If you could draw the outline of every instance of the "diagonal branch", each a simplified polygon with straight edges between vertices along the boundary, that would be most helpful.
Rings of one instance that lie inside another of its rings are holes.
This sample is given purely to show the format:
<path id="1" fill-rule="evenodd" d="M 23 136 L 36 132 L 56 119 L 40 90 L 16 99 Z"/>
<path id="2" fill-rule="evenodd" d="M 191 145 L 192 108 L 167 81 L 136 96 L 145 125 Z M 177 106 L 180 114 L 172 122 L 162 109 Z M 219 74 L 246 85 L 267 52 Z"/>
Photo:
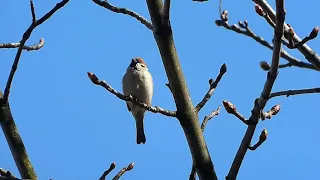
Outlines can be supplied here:
<path id="1" fill-rule="evenodd" d="M 292 95 L 308 94 L 315 93 L 320 93 L 320 88 L 310 88 L 308 89 L 293 90 L 289 90 L 276 92 L 271 93 L 269 98 L 272 98 L 280 96 L 286 96 L 288 97 Z"/>
<path id="2" fill-rule="evenodd" d="M 316 53 L 316 52 L 311 49 L 308 45 L 304 44 L 303 45 L 297 48 L 305 57 L 305 59 L 306 59 L 318 69 L 320 69 L 320 58 Z M 253 0 L 255 3 L 262 7 L 263 10 L 269 15 L 271 19 L 275 22 L 276 16 L 276 14 L 272 8 L 268 3 L 266 0 Z M 287 39 L 289 36 L 289 31 L 290 27 L 285 23 L 284 24 L 284 35 Z M 296 34 L 294 34 L 293 39 L 296 42 L 298 42 L 302 41 L 298 35 Z"/>
<path id="3" fill-rule="evenodd" d="M 115 169 L 116 165 L 116 163 L 114 162 L 112 163 L 111 163 L 110 167 L 103 173 L 99 179 L 100 180 L 105 180 L 107 175 L 114 169 Z"/>
<path id="4" fill-rule="evenodd" d="M 39 20 L 35 20 L 35 14 L 32 0 L 31 2 L 30 2 L 33 20 L 29 28 L 25 31 L 21 40 L 8 78 L 5 89 L 4 94 L 0 93 L 0 123 L 8 144 L 9 146 L 17 167 L 22 178 L 25 179 L 36 180 L 37 178 L 35 171 L 27 154 L 24 144 L 16 126 L 15 122 L 12 116 L 10 108 L 8 101 L 8 98 L 10 91 L 11 84 L 15 73 L 17 69 L 21 54 L 24 47 L 25 42 L 27 41 L 31 34 L 34 29 L 52 16 L 56 11 L 64 6 L 69 0 L 64 0 L 56 4 L 56 6 L 41 18 Z M 39 42 L 41 48 L 43 45 L 43 39 L 41 44 L 41 41 Z"/>
<path id="5" fill-rule="evenodd" d="M 228 21 L 224 21 L 223 19 L 219 20 L 216 20 L 216 25 L 220 27 L 223 27 L 234 32 L 244 35 L 251 38 L 260 44 L 266 47 L 271 50 L 273 50 L 273 45 L 269 43 L 264 39 L 261 37 L 257 35 L 249 28 L 247 20 L 246 22 L 245 20 L 243 24 L 240 20 L 238 24 L 244 29 L 242 29 L 235 24 L 233 25 L 229 25 Z M 288 67 L 295 66 L 297 67 L 311 69 L 320 71 L 315 67 L 312 64 L 306 63 L 292 56 L 286 51 L 283 49 L 281 49 L 281 57 L 285 59 L 289 62 L 288 65 Z"/>
<path id="6" fill-rule="evenodd" d="M 15 73 L 17 69 L 20 58 L 22 51 L 23 47 L 25 43 L 29 38 L 33 30 L 38 26 L 51 17 L 54 13 L 65 5 L 69 0 L 64 0 L 59 3 L 57 3 L 55 7 L 38 20 L 32 22 L 28 29 L 24 32 L 23 36 L 20 42 L 20 45 L 17 52 L 11 69 L 8 79 L 5 89 L 3 97 L 3 98 L 7 102 L 10 91 L 11 84 Z"/>
<path id="7" fill-rule="evenodd" d="M 202 133 L 203 132 L 204 132 L 206 126 L 208 122 L 209 121 L 214 117 L 220 113 L 220 111 L 221 107 L 219 105 L 217 109 L 212 111 L 209 115 L 205 116 L 201 124 Z M 191 171 L 189 176 L 189 180 L 195 180 L 196 178 L 196 167 L 194 163 L 192 165 Z"/>
<path id="8" fill-rule="evenodd" d="M 131 163 L 126 167 L 125 167 L 118 172 L 114 177 L 112 180 L 116 180 L 120 179 L 122 175 L 123 175 L 128 171 L 132 170 L 134 167 L 134 163 L 133 162 Z"/>
<path id="9" fill-rule="evenodd" d="M 177 117 L 184 132 L 194 162 L 196 166 L 197 173 L 200 179 L 207 179 L 216 180 L 217 176 L 208 150 L 207 145 L 202 133 L 197 114 L 194 110 L 194 108 L 182 70 L 174 41 L 172 29 L 170 23 L 164 24 L 162 15 L 163 9 L 163 5 L 162 0 L 146 0 L 153 27 L 153 35 L 158 47 L 163 63 L 169 83 L 175 102 L 177 109 Z"/>
<path id="10" fill-rule="evenodd" d="M 92 82 L 93 83 L 95 84 L 103 87 L 111 93 L 115 95 L 120 99 L 124 100 L 125 101 L 130 101 L 136 104 L 145 109 L 154 113 L 160 113 L 167 116 L 176 117 L 176 113 L 177 112 L 173 111 L 166 110 L 158 106 L 153 107 L 141 102 L 140 102 L 135 98 L 130 95 L 131 96 L 126 96 L 122 94 L 117 91 L 104 81 L 99 80 L 96 75 L 90 72 L 87 72 L 88 76 Z"/>
<path id="11" fill-rule="evenodd" d="M 214 80 L 210 79 L 209 82 L 210 87 L 208 91 L 202 100 L 198 104 L 195 108 L 196 112 L 199 112 L 205 105 L 209 100 L 213 94 L 218 84 L 227 70 L 227 68 L 226 64 L 224 64 L 220 67 L 220 71 L 219 74 L 214 82 L 212 81 Z"/>
<path id="12" fill-rule="evenodd" d="M 136 19 L 141 23 L 147 27 L 148 29 L 153 30 L 152 24 L 146 19 L 142 16 L 137 13 L 126 8 L 122 8 L 111 5 L 107 0 L 92 0 L 92 1 L 101 6 L 113 12 L 128 15 Z"/>
<path id="13" fill-rule="evenodd" d="M 41 38 L 38 44 L 35 44 L 31 46 L 28 46 L 24 45 L 22 49 L 29 51 L 36 50 L 38 50 L 43 47 L 44 43 L 44 39 L 42 38 Z M 3 48 L 16 48 L 20 47 L 20 43 L 0 43 L 0 49 Z"/>
<path id="14" fill-rule="evenodd" d="M 284 0 L 276 0 L 276 26 L 274 36 L 274 46 L 273 50 L 271 67 L 268 73 L 266 81 L 264 87 L 260 96 L 257 100 L 252 111 L 251 117 L 249 119 L 253 124 L 248 126 L 247 130 L 243 138 L 240 146 L 235 157 L 229 172 L 226 178 L 228 180 L 235 180 L 239 171 L 242 162 L 247 151 L 255 131 L 257 123 L 260 118 L 261 113 L 266 104 L 268 100 L 274 83 L 277 77 L 278 73 L 279 62 L 281 49 L 281 39 L 283 35 L 284 29 L 285 12 L 284 7 Z"/>

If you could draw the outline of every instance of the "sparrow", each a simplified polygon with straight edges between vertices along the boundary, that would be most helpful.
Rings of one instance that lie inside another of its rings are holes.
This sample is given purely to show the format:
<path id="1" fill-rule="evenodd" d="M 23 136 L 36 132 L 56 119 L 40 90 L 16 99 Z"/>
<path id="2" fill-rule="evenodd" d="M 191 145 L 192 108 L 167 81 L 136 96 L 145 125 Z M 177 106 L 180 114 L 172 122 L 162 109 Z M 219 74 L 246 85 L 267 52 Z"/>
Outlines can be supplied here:
<path id="1" fill-rule="evenodd" d="M 153 81 L 152 76 L 148 70 L 147 66 L 145 62 L 142 58 L 132 58 L 131 62 L 126 71 L 125 75 L 123 76 L 122 83 L 123 94 L 126 96 L 130 95 L 135 98 L 140 102 L 144 103 L 150 106 L 153 95 Z M 146 109 L 134 104 L 128 100 L 126 103 L 129 112 L 131 112 L 136 122 L 136 143 L 138 144 L 142 143 L 145 144 L 146 140 L 144 129 L 144 117 Z"/>

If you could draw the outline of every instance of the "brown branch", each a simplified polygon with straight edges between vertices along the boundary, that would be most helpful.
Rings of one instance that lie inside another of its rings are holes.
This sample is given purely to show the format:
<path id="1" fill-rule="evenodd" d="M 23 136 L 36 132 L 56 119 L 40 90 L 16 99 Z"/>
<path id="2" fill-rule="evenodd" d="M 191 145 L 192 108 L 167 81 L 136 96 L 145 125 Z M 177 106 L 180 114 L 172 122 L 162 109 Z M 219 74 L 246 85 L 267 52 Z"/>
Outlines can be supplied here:
<path id="1" fill-rule="evenodd" d="M 204 97 L 201 101 L 201 102 L 198 103 L 195 108 L 196 112 L 199 112 L 205 105 L 209 100 L 213 94 L 218 84 L 227 70 L 227 68 L 226 64 L 224 64 L 220 67 L 220 71 L 219 74 L 214 82 L 213 81 L 211 78 L 209 81 L 209 87 L 210 85 L 209 89 Z"/>
<path id="2" fill-rule="evenodd" d="M 32 17 L 32 22 L 35 23 L 36 21 L 35 8 L 34 7 L 33 0 L 30 0 L 30 5 Z"/>
<path id="3" fill-rule="evenodd" d="M 226 178 L 228 180 L 235 180 L 240 168 L 245 155 L 247 151 L 255 131 L 258 121 L 261 116 L 261 113 L 266 104 L 268 100 L 274 83 L 277 77 L 278 73 L 279 62 L 281 51 L 281 39 L 283 35 L 284 29 L 285 12 L 284 7 L 284 0 L 276 0 L 276 24 L 274 36 L 274 46 L 273 50 L 271 67 L 268 73 L 266 81 L 264 87 L 260 96 L 255 102 L 254 108 L 251 112 L 251 116 L 248 120 L 252 122 L 252 125 L 249 125 L 245 134 L 243 138 L 240 146 L 235 157 L 229 172 Z"/>
<path id="4" fill-rule="evenodd" d="M 261 37 L 257 35 L 249 28 L 247 20 L 246 22 L 245 20 L 243 24 L 240 20 L 238 23 L 240 27 L 234 24 L 235 25 L 228 25 L 230 24 L 222 19 L 220 20 L 216 20 L 216 25 L 220 27 L 223 27 L 234 32 L 244 35 L 251 38 L 260 44 L 266 47 L 271 50 L 273 50 L 274 46 Z M 297 67 L 310 69 L 320 71 L 316 67 L 309 63 L 306 63 L 292 56 L 287 52 L 283 49 L 281 49 L 281 57 L 287 60 L 289 65 L 288 67 L 295 66 Z"/>
<path id="5" fill-rule="evenodd" d="M 20 58 L 22 51 L 23 47 L 25 43 L 29 38 L 33 30 L 38 26 L 51 17 L 54 13 L 65 5 L 69 0 L 64 0 L 59 3 L 57 3 L 55 7 L 38 20 L 32 22 L 28 29 L 24 32 L 23 36 L 20 42 L 20 45 L 16 54 L 13 65 L 12 66 L 8 79 L 5 89 L 3 97 L 5 101 L 7 101 L 10 91 L 11 84 L 15 73 L 17 69 Z"/>
<path id="6" fill-rule="evenodd" d="M 109 168 L 103 173 L 99 179 L 100 180 L 105 180 L 107 175 L 114 169 L 115 169 L 116 165 L 116 163 L 114 162 L 112 163 L 111 163 Z"/>
<path id="7" fill-rule="evenodd" d="M 255 150 L 263 144 L 263 141 L 264 143 L 267 138 L 268 134 L 268 133 L 266 129 L 263 129 L 263 130 L 260 135 L 259 137 L 259 141 L 253 146 L 249 145 L 248 148 L 249 150 L 253 151 Z"/>
<path id="8" fill-rule="evenodd" d="M 166 73 L 172 92 L 177 109 L 177 117 L 183 130 L 185 136 L 194 162 L 196 165 L 196 170 L 200 179 L 207 179 L 216 180 L 217 177 L 205 139 L 204 139 L 197 114 L 194 110 L 194 108 L 182 70 L 175 45 L 172 29 L 170 23 L 166 24 L 163 23 L 163 18 L 162 14 L 163 10 L 163 0 L 146 0 L 153 27 L 153 35 L 158 47 L 163 63 Z"/>
<path id="9" fill-rule="evenodd" d="M 112 180 L 116 180 L 120 179 L 121 176 L 128 171 L 132 170 L 134 167 L 134 163 L 133 162 L 131 163 L 126 167 L 125 167 L 118 172 Z"/>
<path id="10" fill-rule="evenodd" d="M 295 90 L 290 90 L 275 92 L 271 93 L 269 98 L 272 98 L 280 96 L 286 96 L 288 97 L 292 95 L 308 94 L 313 93 L 320 93 L 320 88 L 311 88 L 307 89 L 303 89 Z"/>
<path id="11" fill-rule="evenodd" d="M 214 116 L 219 115 L 221 107 L 219 105 L 217 109 L 212 111 L 208 116 L 205 116 L 203 121 L 202 122 L 201 127 L 203 133 L 204 131 L 204 130 L 209 120 L 211 120 Z"/>
<path id="12" fill-rule="evenodd" d="M 31 46 L 28 46 L 24 45 L 22 49 L 29 51 L 36 50 L 38 50 L 43 47 L 44 43 L 44 39 L 42 38 L 41 38 L 38 44 L 35 44 Z M 16 48 L 20 47 L 20 43 L 0 43 L 0 49 L 3 48 Z"/>
<path id="13" fill-rule="evenodd" d="M 142 16 L 137 13 L 126 8 L 122 8 L 111 5 L 107 0 L 92 0 L 92 1 L 101 6 L 113 12 L 128 15 L 136 19 L 141 23 L 147 27 L 148 29 L 153 30 L 152 24 L 146 19 Z"/>
<path id="14" fill-rule="evenodd" d="M 223 103 L 224 107 L 227 112 L 227 113 L 232 114 L 235 116 L 245 124 L 248 125 L 250 125 L 251 121 L 247 120 L 246 119 L 244 116 L 237 111 L 236 106 L 231 103 L 232 102 L 226 101 L 224 99 Z"/>
<path id="15" fill-rule="evenodd" d="M 69 0 L 64 0 L 56 4 L 56 6 L 41 18 L 32 22 L 28 29 L 25 31 L 21 40 L 10 72 L 3 95 L 0 91 L 0 123 L 10 149 L 15 161 L 17 167 L 22 178 L 27 179 L 36 180 L 37 178 L 36 174 L 31 163 L 22 140 L 15 123 L 11 113 L 10 107 L 8 101 L 8 97 L 10 92 L 10 88 L 13 80 L 14 75 L 17 69 L 21 54 L 26 41 L 28 40 L 32 32 L 37 26 L 41 24 L 49 18 L 59 9 L 65 5 Z M 33 3 L 30 1 L 32 14 L 34 14 L 34 10 Z M 44 42 L 40 43 L 42 47 Z"/>
<path id="16" fill-rule="evenodd" d="M 222 106 L 218 106 L 218 108 L 217 109 L 212 111 L 208 116 L 205 116 L 202 122 L 201 127 L 203 133 L 204 131 L 206 126 L 209 120 L 211 120 L 214 116 L 219 115 L 221 107 Z M 189 176 L 189 180 L 195 180 L 196 176 L 195 178 L 196 174 L 196 168 L 194 162 L 192 165 L 191 171 Z"/>
<path id="17" fill-rule="evenodd" d="M 160 113 L 164 115 L 172 117 L 176 117 L 176 113 L 177 112 L 173 111 L 166 110 L 158 106 L 153 107 L 141 102 L 140 102 L 135 98 L 130 95 L 131 96 L 126 96 L 120 93 L 113 88 L 103 80 L 102 81 L 98 79 L 96 75 L 90 72 L 87 73 L 87 74 L 91 81 L 95 84 L 103 87 L 111 93 L 118 97 L 120 99 L 126 101 L 130 101 L 136 104 L 145 109 L 154 113 Z"/>
<path id="18" fill-rule="evenodd" d="M 319 70 L 320 68 L 320 57 L 316 54 L 317 53 L 310 48 L 310 47 L 305 44 L 303 44 L 303 45 L 297 48 L 305 57 L 309 62 Z M 276 14 L 272 8 L 268 3 L 267 1 L 263 0 L 254 0 L 252 1 L 262 7 L 263 11 L 267 13 L 274 22 L 276 18 Z M 288 23 L 284 23 L 284 35 L 288 40 L 289 31 L 290 27 L 286 24 Z M 302 41 L 297 34 L 294 34 L 293 38 L 294 42 L 298 42 Z"/>

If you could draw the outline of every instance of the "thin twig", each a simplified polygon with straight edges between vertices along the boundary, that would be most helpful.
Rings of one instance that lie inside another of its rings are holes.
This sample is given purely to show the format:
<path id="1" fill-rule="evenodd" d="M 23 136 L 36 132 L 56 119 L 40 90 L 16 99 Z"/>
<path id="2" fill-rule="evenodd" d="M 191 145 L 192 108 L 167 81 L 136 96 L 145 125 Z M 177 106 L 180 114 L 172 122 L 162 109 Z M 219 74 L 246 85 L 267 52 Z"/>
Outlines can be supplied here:
<path id="1" fill-rule="evenodd" d="M 306 59 L 318 69 L 320 69 L 320 58 L 316 53 L 316 52 L 311 49 L 308 45 L 304 44 L 302 46 L 298 47 L 298 50 L 305 56 L 305 60 Z M 252 1 L 259 5 L 260 5 L 264 11 L 265 12 L 269 15 L 272 20 L 275 21 L 276 17 L 276 14 L 272 8 L 268 3 L 266 0 L 254 0 Z M 289 34 L 289 31 L 290 27 L 286 24 L 288 23 L 284 23 L 284 36 L 287 38 Z M 297 34 L 294 34 L 293 38 L 294 42 L 298 42 L 302 41 Z"/>
<path id="2" fill-rule="evenodd" d="M 35 44 L 31 46 L 27 46 L 25 45 L 24 44 L 23 49 L 29 51 L 35 50 L 38 50 L 43 47 L 44 43 L 44 39 L 42 38 L 41 38 L 38 44 Z M 16 48 L 20 47 L 20 43 L 0 43 L 0 49 L 3 48 Z"/>
<path id="3" fill-rule="evenodd" d="M 109 168 L 103 173 L 99 179 L 100 180 L 105 180 L 106 177 L 114 168 L 115 170 L 116 164 L 114 161 L 113 163 L 111 163 Z"/>
<path id="4" fill-rule="evenodd" d="M 32 17 L 32 22 L 35 23 L 36 21 L 35 8 L 34 7 L 33 0 L 30 0 L 30 5 Z"/>
<path id="5" fill-rule="evenodd" d="M 55 7 L 38 20 L 32 22 L 28 29 L 24 32 L 23 36 L 20 42 L 20 45 L 18 49 L 9 75 L 6 85 L 3 97 L 3 98 L 7 102 L 10 91 L 10 89 L 14 75 L 17 69 L 20 58 L 22 51 L 23 47 L 25 43 L 29 38 L 33 30 L 38 26 L 51 17 L 54 13 L 65 5 L 69 0 L 64 0 L 59 3 L 57 3 Z"/>
<path id="6" fill-rule="evenodd" d="M 209 120 L 213 119 L 212 118 L 220 113 L 221 106 L 217 106 L 219 107 L 217 109 L 212 111 L 208 116 L 205 116 L 203 121 L 202 122 L 201 127 L 203 133 L 204 131 L 206 126 Z"/>
<path id="7" fill-rule="evenodd" d="M 281 49 L 281 39 L 283 35 L 284 29 L 285 12 L 284 7 L 284 0 L 276 0 L 276 26 L 274 36 L 274 46 L 273 50 L 271 67 L 268 73 L 266 81 L 264 87 L 260 96 L 255 102 L 254 108 L 251 112 L 251 116 L 248 120 L 252 122 L 252 125 L 249 125 L 245 134 L 243 138 L 240 146 L 235 157 L 229 172 L 226 178 L 228 180 L 235 180 L 239 171 L 241 165 L 249 146 L 255 131 L 258 121 L 261 116 L 261 112 L 265 106 L 268 100 L 274 83 L 277 77 L 278 73 L 279 62 Z"/>
<path id="8" fill-rule="evenodd" d="M 8 97 L 10 93 L 10 89 L 13 79 L 15 73 L 17 69 L 21 54 L 25 44 L 34 29 L 52 16 L 56 11 L 64 6 L 69 0 L 64 0 L 59 3 L 57 3 L 55 7 L 38 20 L 33 21 L 29 27 L 24 33 L 19 45 L 9 76 L 5 87 L 4 94 L 0 93 L 0 123 L 8 144 L 9 146 L 17 167 L 22 178 L 27 179 L 36 180 L 37 178 L 35 171 L 33 167 L 29 158 L 23 142 L 17 128 L 11 113 L 10 107 L 8 101 Z M 34 14 L 34 7 L 30 7 L 33 14 Z M 41 44 L 40 46 L 43 46 L 43 41 Z M 32 2 L 29 3 L 33 6 Z"/>
<path id="9" fill-rule="evenodd" d="M 226 64 L 224 64 L 220 67 L 220 71 L 219 74 L 214 82 L 213 81 L 211 78 L 209 81 L 209 87 L 210 85 L 209 89 L 203 99 L 197 104 L 195 108 L 196 112 L 199 112 L 205 105 L 209 100 L 213 94 L 218 84 L 227 70 L 227 68 Z"/>
<path id="10" fill-rule="evenodd" d="M 118 172 L 114 177 L 112 180 L 116 180 L 120 179 L 121 176 L 128 171 L 132 170 L 134 167 L 134 163 L 133 162 L 131 163 L 126 167 L 125 167 Z"/>
<path id="11" fill-rule="evenodd" d="M 219 107 L 217 109 L 212 111 L 208 116 L 205 116 L 202 122 L 201 127 L 203 133 L 204 131 L 206 126 L 209 120 L 213 119 L 212 118 L 220 113 L 221 106 L 217 106 Z M 196 168 L 194 162 L 192 165 L 191 171 L 189 176 L 189 180 L 195 180 L 196 176 L 195 178 L 196 174 Z"/>
<path id="12" fill-rule="evenodd" d="M 223 103 L 225 109 L 229 114 L 233 114 L 235 116 L 245 124 L 248 125 L 250 125 L 251 121 L 247 120 L 246 119 L 240 112 L 238 112 L 235 105 L 228 101 L 224 100 Z"/>
<path id="13" fill-rule="evenodd" d="M 253 151 L 255 150 L 263 144 L 263 141 L 264 143 L 267 138 L 268 134 L 268 133 L 266 129 L 263 129 L 263 130 L 260 135 L 259 137 L 259 141 L 253 146 L 249 145 L 248 148 L 249 150 Z"/>
<path id="14" fill-rule="evenodd" d="M 260 44 L 268 48 L 268 49 L 273 50 L 273 48 L 274 46 L 261 37 L 257 35 L 247 26 L 242 29 L 236 25 L 228 25 L 230 24 L 226 21 L 220 20 L 216 20 L 216 22 L 217 26 L 221 26 L 227 29 L 240 34 L 244 35 L 253 39 Z M 281 57 L 285 59 L 289 62 L 290 66 L 286 66 L 288 67 L 295 66 L 297 67 L 310 69 L 320 71 L 316 67 L 309 63 L 306 63 L 292 56 L 286 51 L 283 49 L 281 49 Z"/>
<path id="15" fill-rule="evenodd" d="M 103 0 L 92 0 L 92 1 L 101 6 L 113 12 L 128 15 L 135 18 L 136 19 L 141 23 L 146 26 L 146 27 L 152 31 L 153 29 L 151 22 L 150 22 L 142 16 L 137 13 L 126 8 L 122 8 L 111 5 L 107 0 L 101 1 Z"/>
<path id="16" fill-rule="evenodd" d="M 158 106 L 153 107 L 141 102 L 140 102 L 135 98 L 130 95 L 131 96 L 126 96 L 120 93 L 113 88 L 103 80 L 102 81 L 98 79 L 96 75 L 90 72 L 87 72 L 88 76 L 92 82 L 93 83 L 95 84 L 103 87 L 111 93 L 118 97 L 118 98 L 123 100 L 126 101 L 130 101 L 136 104 L 145 109 L 154 113 L 160 113 L 164 115 L 172 117 L 176 117 L 176 111 L 172 111 L 166 110 Z"/>
<path id="17" fill-rule="evenodd" d="M 272 98 L 280 96 L 286 96 L 288 97 L 292 95 L 308 94 L 313 93 L 320 93 L 320 88 L 310 88 L 308 89 L 304 89 L 290 90 L 275 92 L 271 93 L 269 98 Z"/>

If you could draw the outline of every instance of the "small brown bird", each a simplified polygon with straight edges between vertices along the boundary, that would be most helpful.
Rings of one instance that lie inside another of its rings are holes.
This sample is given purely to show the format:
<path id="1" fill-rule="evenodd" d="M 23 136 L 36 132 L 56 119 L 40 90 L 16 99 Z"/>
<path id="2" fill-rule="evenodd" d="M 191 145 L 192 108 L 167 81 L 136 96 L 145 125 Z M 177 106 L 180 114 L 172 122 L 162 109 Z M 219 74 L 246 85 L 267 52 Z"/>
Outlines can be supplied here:
<path id="1" fill-rule="evenodd" d="M 141 57 L 132 59 L 122 80 L 123 93 L 126 96 L 130 95 L 138 99 L 139 101 L 148 105 L 151 105 L 151 102 L 153 94 L 153 80 L 145 62 Z M 135 119 L 136 123 L 136 132 L 137 130 L 136 140 L 137 144 L 143 143 L 143 145 L 146 141 L 144 130 L 144 117 L 146 109 L 132 103 L 132 102 L 126 101 L 128 110 L 132 113 Z"/>

